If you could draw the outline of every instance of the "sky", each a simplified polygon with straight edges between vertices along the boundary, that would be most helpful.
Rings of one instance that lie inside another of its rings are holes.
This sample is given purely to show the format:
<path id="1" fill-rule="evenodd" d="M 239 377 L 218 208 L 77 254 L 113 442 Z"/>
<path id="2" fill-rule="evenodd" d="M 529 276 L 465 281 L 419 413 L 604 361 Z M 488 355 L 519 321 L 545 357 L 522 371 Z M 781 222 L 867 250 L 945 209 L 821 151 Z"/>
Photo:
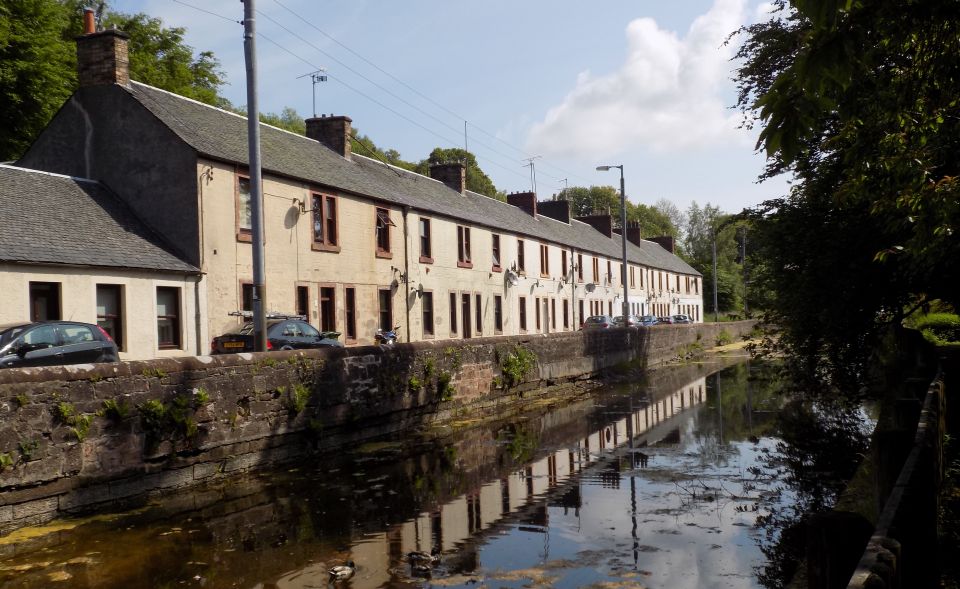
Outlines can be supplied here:
<path id="1" fill-rule="evenodd" d="M 259 110 L 277 113 L 290 106 L 306 117 L 315 113 L 351 116 L 354 128 L 384 149 L 395 149 L 409 162 L 426 158 L 434 147 L 468 147 L 500 191 L 529 191 L 534 183 L 541 201 L 568 186 L 619 185 L 619 171 L 596 172 L 597 165 L 623 165 L 627 198 L 650 206 L 662 198 L 687 211 L 692 202 L 710 203 L 732 213 L 787 193 L 787 177 L 757 183 L 765 158 L 755 150 L 757 131 L 741 130 L 733 74 L 736 43 L 724 42 L 740 26 L 764 19 L 769 5 L 755 0 L 609 0 L 603 4 L 573 0 L 487 0 L 480 2 L 358 0 L 325 2 L 305 0 L 256 0 Z M 235 0 L 113 0 L 110 5 L 119 12 L 141 12 L 186 30 L 186 42 L 197 51 L 212 51 L 220 62 L 228 83 L 220 92 L 236 105 L 247 104 L 242 28 L 243 4 Z M 322 68 L 328 80 L 313 85 L 309 74 Z"/>

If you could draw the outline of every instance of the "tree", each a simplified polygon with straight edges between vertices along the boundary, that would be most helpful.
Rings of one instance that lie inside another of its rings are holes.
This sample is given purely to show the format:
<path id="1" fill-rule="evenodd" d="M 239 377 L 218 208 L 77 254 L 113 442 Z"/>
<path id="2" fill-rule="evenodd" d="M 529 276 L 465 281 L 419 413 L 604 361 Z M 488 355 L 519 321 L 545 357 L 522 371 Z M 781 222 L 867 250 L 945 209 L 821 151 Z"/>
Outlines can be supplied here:
<path id="1" fill-rule="evenodd" d="M 890 326 L 898 326 L 904 314 L 927 299 L 944 298 L 956 304 L 959 294 L 950 278 L 960 272 L 960 183 L 960 106 L 954 90 L 960 74 L 960 4 L 950 0 L 887 2 L 820 2 L 778 0 L 770 20 L 741 29 L 738 104 L 751 124 L 761 125 L 760 143 L 770 159 L 764 177 L 790 171 L 796 178 L 791 193 L 753 210 L 756 243 L 766 261 L 757 277 L 773 291 L 771 319 L 783 328 L 782 342 L 806 373 L 818 374 L 837 385 L 856 386 L 870 362 L 870 353 Z"/>
<path id="2" fill-rule="evenodd" d="M 0 111 L 0 160 L 14 159 L 20 156 L 77 87 L 75 37 L 81 34 L 84 3 L 78 0 L 0 0 L 0 93 L 4 106 Z M 224 81 L 217 59 L 209 52 L 194 54 L 193 49 L 183 43 L 184 28 L 164 28 L 161 21 L 142 14 L 128 15 L 112 11 L 101 2 L 102 26 L 115 26 L 128 34 L 131 75 L 133 79 L 210 104 L 221 106 L 229 104 L 217 94 Z"/>
<path id="3" fill-rule="evenodd" d="M 712 311 L 713 291 L 713 276 L 714 240 L 716 240 L 717 278 L 717 301 L 720 312 L 740 312 L 743 308 L 743 298 L 745 294 L 742 266 L 737 263 L 738 247 L 736 236 L 742 225 L 731 215 L 721 212 L 719 208 L 708 203 L 701 207 L 694 201 L 685 216 L 687 223 L 684 233 L 683 250 L 684 257 L 688 263 L 703 275 L 703 295 L 706 302 L 705 308 Z"/>
<path id="4" fill-rule="evenodd" d="M 64 32 L 69 27 L 69 15 L 60 4 L 46 0 L 1 0 L 0 5 L 0 102 L 3 106 L 0 110 L 0 161 L 12 160 L 20 156 L 76 87 L 75 49 L 73 43 L 65 39 Z"/>
<path id="5" fill-rule="evenodd" d="M 483 172 L 473 154 L 463 149 L 457 148 L 441 148 L 437 147 L 431 152 L 428 158 L 419 162 L 415 168 L 418 173 L 429 176 L 429 169 L 431 164 L 455 162 L 463 162 L 466 167 L 466 185 L 468 190 L 502 201 L 506 200 L 505 193 L 498 191 L 491 179 Z"/>
<path id="6" fill-rule="evenodd" d="M 597 214 L 611 214 L 615 228 L 620 226 L 620 194 L 619 189 L 612 186 L 592 186 L 588 187 L 569 187 L 560 192 L 555 198 L 570 201 L 571 215 L 575 217 L 586 216 Z M 667 215 L 656 207 L 643 204 L 634 204 L 628 199 L 626 203 L 627 222 L 639 222 L 642 236 L 646 237 L 659 236 L 678 236 L 678 229 Z"/>

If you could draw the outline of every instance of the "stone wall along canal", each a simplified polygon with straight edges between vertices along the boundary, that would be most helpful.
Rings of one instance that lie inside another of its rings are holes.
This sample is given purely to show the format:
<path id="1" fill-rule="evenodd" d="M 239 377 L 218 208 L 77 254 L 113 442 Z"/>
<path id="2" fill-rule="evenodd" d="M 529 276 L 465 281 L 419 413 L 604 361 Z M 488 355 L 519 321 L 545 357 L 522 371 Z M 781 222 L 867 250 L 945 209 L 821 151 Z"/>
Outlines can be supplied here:
<path id="1" fill-rule="evenodd" d="M 22 529 L 0 540 L 0 583 L 5 587 L 253 587 L 295 589 L 327 586 L 329 567 L 353 559 L 357 573 L 341 586 L 356 588 L 433 586 L 470 587 L 761 587 L 757 574 L 770 567 L 763 550 L 766 540 L 753 524 L 773 502 L 789 500 L 789 493 L 777 492 L 761 464 L 778 443 L 771 432 L 779 401 L 776 382 L 762 377 L 756 366 L 741 363 L 711 375 L 719 366 L 692 365 L 655 371 L 647 382 L 610 386 L 593 397 L 544 412 L 449 433 L 441 431 L 399 443 L 368 444 L 336 455 L 307 458 L 293 467 L 232 478 L 157 500 L 134 511 L 55 521 L 44 527 Z M 406 554 L 416 550 L 439 551 L 439 561 L 422 570 L 412 569 Z"/>

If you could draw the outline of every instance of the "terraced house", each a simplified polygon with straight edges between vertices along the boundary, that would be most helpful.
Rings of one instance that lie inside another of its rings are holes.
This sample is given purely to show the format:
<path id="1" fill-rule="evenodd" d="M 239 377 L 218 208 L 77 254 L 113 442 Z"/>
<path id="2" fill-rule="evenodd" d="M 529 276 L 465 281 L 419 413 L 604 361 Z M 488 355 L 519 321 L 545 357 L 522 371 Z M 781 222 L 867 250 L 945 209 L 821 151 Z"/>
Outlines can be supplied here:
<path id="1" fill-rule="evenodd" d="M 351 119 L 342 115 L 309 118 L 305 137 L 262 124 L 263 215 L 267 310 L 304 314 L 319 328 L 341 331 L 346 344 L 372 344 L 376 328 L 399 325 L 402 341 L 575 330 L 589 314 L 621 314 L 621 240 L 627 239 L 629 302 L 633 313 L 684 313 L 702 320 L 701 276 L 671 252 L 672 243 L 643 240 L 633 225 L 620 236 L 608 214 L 573 219 L 567 201 L 538 201 L 533 192 L 510 194 L 507 204 L 466 190 L 464 168 L 460 163 L 436 165 L 427 178 L 350 152 Z M 176 312 L 180 353 L 206 353 L 210 338 L 237 324 L 229 312 L 250 308 L 252 289 L 251 215 L 245 118 L 129 79 L 125 34 L 113 30 L 87 34 L 78 40 L 80 86 L 20 161 L 20 167 L 91 180 L 116 196 L 123 206 L 195 279 L 177 293 L 176 308 L 163 303 L 163 313 Z M 94 281 L 74 286 L 65 267 L 59 299 L 93 300 Z M 129 316 L 142 302 L 142 287 L 119 286 L 117 312 Z M 158 342 L 155 333 L 139 333 L 144 322 L 123 316 L 128 341 Z M 161 287 L 157 285 L 148 316 L 159 318 Z M 158 349 L 125 349 L 126 357 L 151 357 Z M 97 320 L 94 304 L 74 319 Z M 31 285 L 21 280 L 13 286 L 29 296 Z M 0 322 L 22 318 L 0 310 Z"/>

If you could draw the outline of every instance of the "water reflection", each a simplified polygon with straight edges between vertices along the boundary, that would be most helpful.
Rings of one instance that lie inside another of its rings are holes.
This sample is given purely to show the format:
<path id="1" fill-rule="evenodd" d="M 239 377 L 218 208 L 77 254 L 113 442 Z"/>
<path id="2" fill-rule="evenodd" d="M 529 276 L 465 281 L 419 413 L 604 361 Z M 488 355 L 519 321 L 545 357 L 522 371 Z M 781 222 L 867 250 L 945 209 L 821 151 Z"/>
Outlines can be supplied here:
<path id="1" fill-rule="evenodd" d="M 248 477 L 160 502 L 137 512 L 67 524 L 73 528 L 0 540 L 0 584 L 11 587 L 69 586 L 74 587 L 246 587 L 296 589 L 326 586 L 328 567 L 351 559 L 358 564 L 355 576 L 337 586 L 357 588 L 421 586 L 574 587 L 760 587 L 753 571 L 765 563 L 753 524 L 773 481 L 758 465 L 777 442 L 769 436 L 778 404 L 775 381 L 758 377 L 758 368 L 742 364 L 707 377 L 697 366 L 657 373 L 649 383 L 613 387 L 592 398 L 538 415 L 425 441 L 415 447 L 380 444 L 283 471 Z M 443 557 L 432 569 L 415 571 L 407 562 L 407 553 L 440 547 Z"/>

